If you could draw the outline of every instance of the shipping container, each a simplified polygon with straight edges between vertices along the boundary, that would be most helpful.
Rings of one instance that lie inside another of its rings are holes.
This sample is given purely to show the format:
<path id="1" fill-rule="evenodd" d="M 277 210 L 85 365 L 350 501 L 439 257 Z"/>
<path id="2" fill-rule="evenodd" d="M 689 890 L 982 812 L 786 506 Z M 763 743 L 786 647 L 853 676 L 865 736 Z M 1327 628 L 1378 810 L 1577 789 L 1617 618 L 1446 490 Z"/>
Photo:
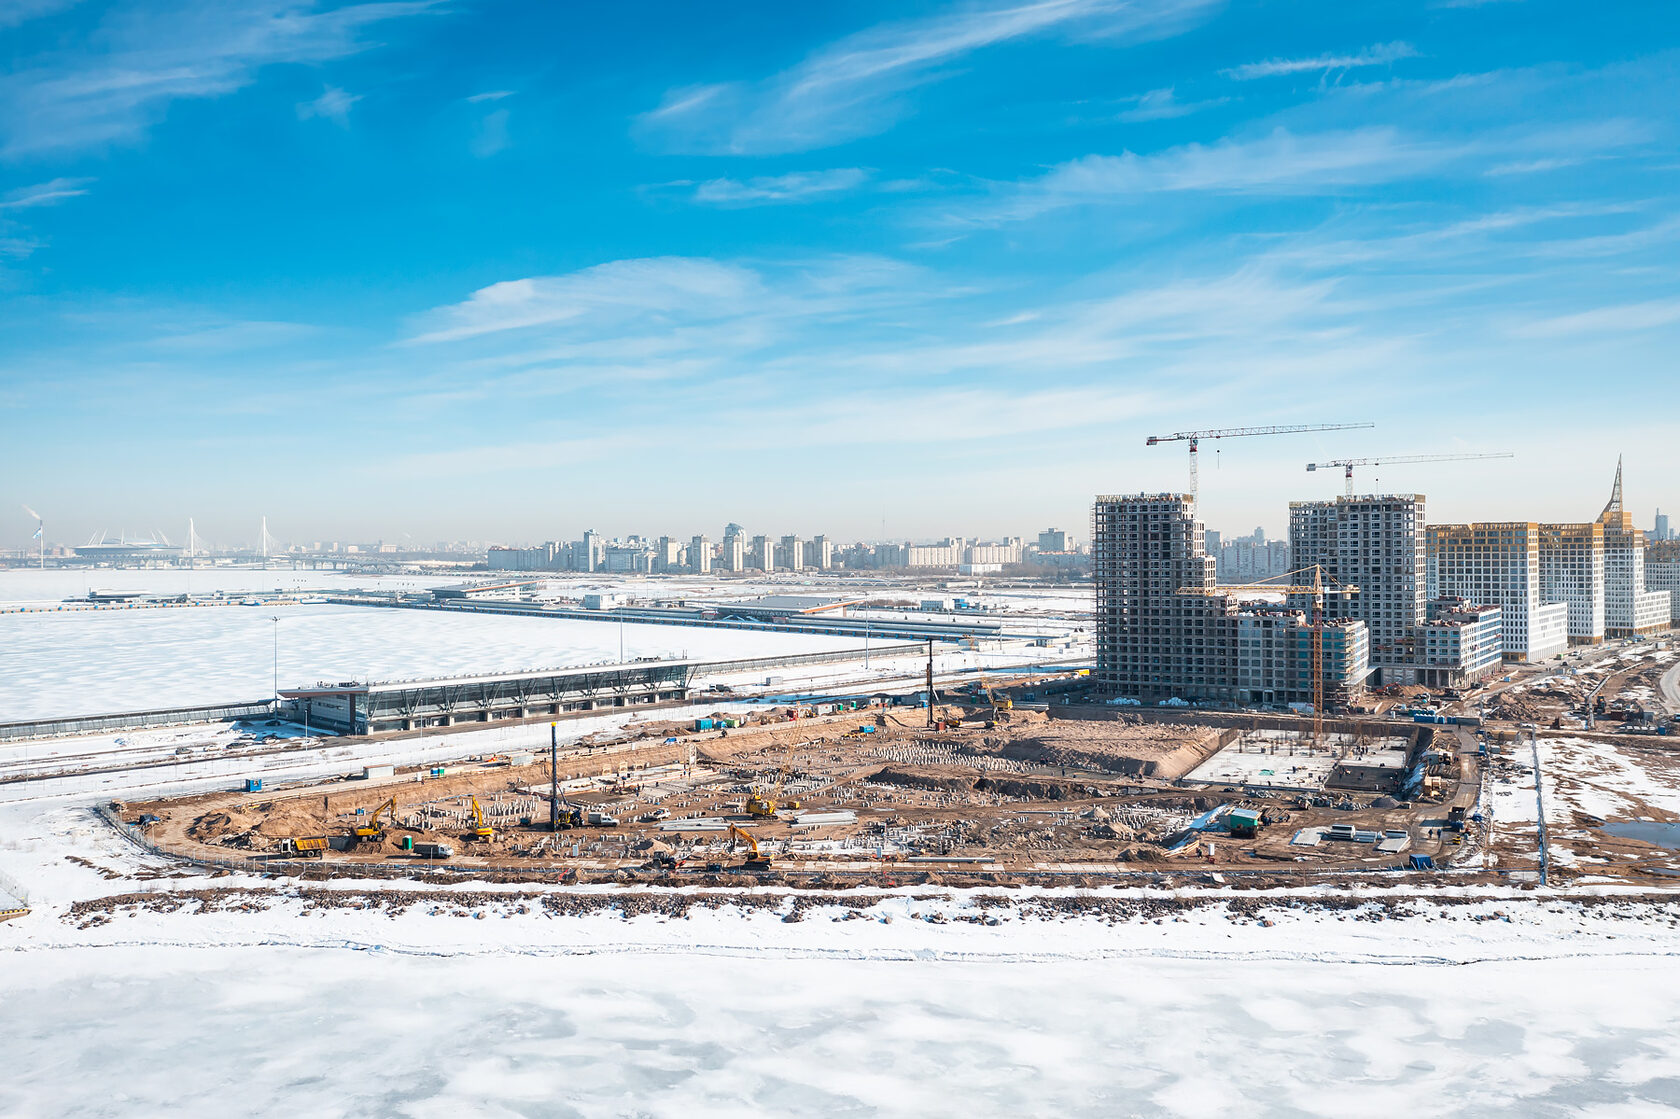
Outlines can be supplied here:
<path id="1" fill-rule="evenodd" d="M 245 782 L 245 791 L 250 792 L 256 792 L 263 790 L 263 779 L 259 778 L 248 778 Z"/>
<path id="2" fill-rule="evenodd" d="M 395 766 L 385 765 L 383 766 L 365 766 L 362 774 L 363 779 L 377 779 L 395 776 Z"/>

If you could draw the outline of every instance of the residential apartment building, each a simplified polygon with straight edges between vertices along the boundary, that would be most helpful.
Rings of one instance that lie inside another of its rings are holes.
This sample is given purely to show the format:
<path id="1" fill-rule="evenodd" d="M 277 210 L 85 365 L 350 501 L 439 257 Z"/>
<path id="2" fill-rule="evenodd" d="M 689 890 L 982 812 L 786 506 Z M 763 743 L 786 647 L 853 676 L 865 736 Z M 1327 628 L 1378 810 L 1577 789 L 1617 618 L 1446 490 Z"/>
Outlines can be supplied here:
<path id="1" fill-rule="evenodd" d="M 777 566 L 792 571 L 800 571 L 805 567 L 804 540 L 796 535 L 788 535 L 781 538 L 776 551 Z"/>
<path id="2" fill-rule="evenodd" d="M 1470 604 L 1461 598 L 1448 598 L 1432 600 L 1427 607 L 1427 620 L 1418 628 L 1415 650 L 1415 666 L 1411 682 L 1431 687 L 1461 688 L 1481 682 L 1499 670 L 1503 659 L 1502 609 L 1498 606 Z"/>
<path id="3" fill-rule="evenodd" d="M 1203 551 L 1203 528 L 1195 519 L 1192 498 L 1180 493 L 1097 498 L 1093 518 L 1093 570 L 1096 587 L 1097 681 L 1108 693 L 1152 703 L 1171 698 L 1222 703 L 1306 702 L 1312 698 L 1312 627 L 1302 613 L 1272 604 L 1242 606 L 1215 589 L 1215 561 Z M 1339 700 L 1360 689 L 1368 672 L 1368 649 L 1364 624 L 1345 620 L 1323 626 L 1323 672 L 1326 696 Z"/>
<path id="4" fill-rule="evenodd" d="M 1290 557 L 1297 571 L 1320 567 L 1328 584 L 1358 588 L 1356 593 L 1332 596 L 1325 605 L 1339 615 L 1363 620 L 1369 633 L 1371 666 L 1379 671 L 1382 682 L 1411 665 L 1416 628 L 1424 621 L 1427 560 L 1424 496 L 1414 495 L 1370 495 L 1326 501 L 1294 502 L 1290 505 Z"/>
<path id="5" fill-rule="evenodd" d="M 1539 524 L 1539 560 L 1542 601 L 1563 602 L 1568 605 L 1568 640 L 1570 644 L 1598 644 L 1604 640 L 1606 623 L 1604 527 L 1600 522 L 1578 524 Z"/>
<path id="6" fill-rule="evenodd" d="M 1430 598 L 1457 597 L 1473 604 L 1499 605 L 1505 659 L 1531 662 L 1555 655 L 1567 648 L 1569 605 L 1564 602 L 1547 602 L 1543 596 L 1540 572 L 1540 526 L 1534 522 L 1490 522 L 1427 527 L 1426 593 Z"/>
<path id="7" fill-rule="evenodd" d="M 1671 595 L 1661 590 L 1647 591 L 1645 580 L 1646 539 L 1643 532 L 1634 527 L 1632 515 L 1623 508 L 1622 465 L 1619 460 L 1612 495 L 1598 521 L 1604 532 L 1605 569 L 1604 574 L 1605 632 L 1608 637 L 1630 637 L 1667 629 L 1670 623 Z"/>
<path id="8" fill-rule="evenodd" d="M 1648 591 L 1669 593 L 1670 598 L 1670 623 L 1680 622 L 1680 540 L 1668 540 L 1650 545 L 1646 550 L 1645 571 L 1646 587 Z"/>

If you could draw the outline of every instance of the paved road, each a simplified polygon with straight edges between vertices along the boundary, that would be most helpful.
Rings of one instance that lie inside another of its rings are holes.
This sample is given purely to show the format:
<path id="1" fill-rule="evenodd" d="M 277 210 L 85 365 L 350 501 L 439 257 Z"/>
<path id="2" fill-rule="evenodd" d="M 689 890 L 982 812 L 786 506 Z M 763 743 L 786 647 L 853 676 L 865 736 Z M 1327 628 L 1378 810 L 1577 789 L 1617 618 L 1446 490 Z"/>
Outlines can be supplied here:
<path id="1" fill-rule="evenodd" d="M 1663 674 L 1660 681 L 1660 692 L 1670 714 L 1680 713 L 1680 662 Z"/>

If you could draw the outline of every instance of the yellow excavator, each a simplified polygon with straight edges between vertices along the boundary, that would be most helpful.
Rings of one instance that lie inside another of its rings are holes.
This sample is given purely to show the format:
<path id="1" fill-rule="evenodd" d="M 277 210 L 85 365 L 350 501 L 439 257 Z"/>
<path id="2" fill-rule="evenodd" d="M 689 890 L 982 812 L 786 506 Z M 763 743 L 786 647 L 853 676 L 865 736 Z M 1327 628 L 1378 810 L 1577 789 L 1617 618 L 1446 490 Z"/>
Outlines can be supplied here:
<path id="1" fill-rule="evenodd" d="M 781 793 L 788 774 L 788 763 L 793 747 L 791 742 L 784 752 L 784 756 L 778 767 L 775 779 L 768 796 L 762 795 L 755 790 L 746 802 L 745 810 L 748 815 L 769 818 L 774 818 L 779 808 L 797 810 L 803 807 L 798 800 L 781 801 Z"/>
<path id="2" fill-rule="evenodd" d="M 728 827 L 728 834 L 730 838 L 730 852 L 734 852 L 738 842 L 746 843 L 748 852 L 742 866 L 751 869 L 767 869 L 772 865 L 768 856 L 762 855 L 756 839 L 749 833 L 731 823 Z"/>
<path id="3" fill-rule="evenodd" d="M 476 797 L 470 796 L 470 807 L 473 823 L 473 837 L 480 839 L 493 839 L 495 835 L 494 829 L 488 822 L 486 815 Z"/>
<path id="4" fill-rule="evenodd" d="M 1012 699 L 1007 696 L 999 697 L 985 677 L 979 666 L 979 650 L 977 641 L 972 634 L 964 637 L 976 656 L 976 674 L 980 690 L 985 696 L 991 708 L 993 723 L 999 721 L 1000 713 L 1010 711 L 1012 707 Z"/>
<path id="5" fill-rule="evenodd" d="M 356 826 L 353 830 L 353 835 L 357 840 L 380 839 L 384 836 L 385 827 L 380 818 L 382 814 L 387 815 L 393 827 L 397 823 L 394 813 L 396 803 L 393 795 L 374 810 L 367 824 Z"/>

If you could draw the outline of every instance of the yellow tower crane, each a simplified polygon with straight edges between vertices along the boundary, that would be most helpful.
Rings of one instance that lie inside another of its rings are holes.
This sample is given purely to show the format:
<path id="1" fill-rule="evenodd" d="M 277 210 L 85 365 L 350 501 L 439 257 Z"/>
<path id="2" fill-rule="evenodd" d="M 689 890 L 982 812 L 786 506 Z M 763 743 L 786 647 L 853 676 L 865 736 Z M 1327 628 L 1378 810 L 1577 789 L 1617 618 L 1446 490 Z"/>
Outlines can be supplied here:
<path id="1" fill-rule="evenodd" d="M 1278 577 L 1284 579 L 1299 576 L 1310 576 L 1310 582 L 1229 584 L 1182 588 L 1176 593 L 1206 596 L 1222 595 L 1227 596 L 1263 592 L 1310 596 L 1312 600 L 1310 676 L 1313 701 L 1313 734 L 1315 744 L 1323 739 L 1324 683 L 1323 652 L 1324 603 L 1326 594 L 1351 595 L 1359 592 L 1358 586 L 1327 583 L 1321 566 L 1313 565 Z"/>
<path id="2" fill-rule="evenodd" d="M 1188 442 L 1189 456 L 1189 491 L 1193 501 L 1197 498 L 1199 489 L 1198 466 L 1199 443 L 1205 439 L 1215 439 L 1368 428 L 1374 427 L 1374 423 L 1344 423 L 1338 424 L 1285 425 L 1199 430 L 1147 437 L 1147 446 L 1176 441 Z"/>
<path id="3" fill-rule="evenodd" d="M 1354 471 L 1356 467 L 1393 464 L 1498 459 L 1509 459 L 1515 456 L 1511 453 L 1460 453 L 1339 459 L 1320 463 L 1308 463 L 1305 468 L 1310 472 L 1341 467 L 1345 473 L 1345 496 L 1352 499 L 1354 493 Z"/>

